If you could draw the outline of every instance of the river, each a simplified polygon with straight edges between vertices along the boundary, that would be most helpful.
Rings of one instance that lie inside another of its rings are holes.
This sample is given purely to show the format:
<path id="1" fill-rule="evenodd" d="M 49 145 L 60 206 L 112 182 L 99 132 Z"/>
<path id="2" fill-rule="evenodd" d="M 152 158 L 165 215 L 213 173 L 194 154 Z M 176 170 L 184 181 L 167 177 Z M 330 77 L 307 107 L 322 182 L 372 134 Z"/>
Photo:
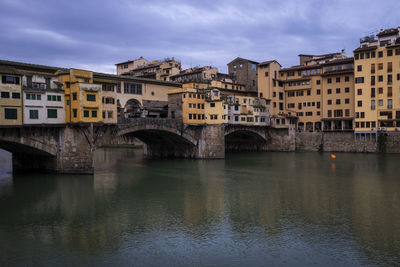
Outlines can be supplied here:
<path id="1" fill-rule="evenodd" d="M 252 152 L 228 154 L 226 160 L 195 160 L 177 159 L 145 160 L 140 149 L 113 148 L 95 151 L 95 176 L 42 174 L 12 174 L 10 155 L 0 151 L 0 266 L 133 266 L 355 266 L 400 266 L 400 155 L 338 153 L 335 160 L 327 153 L 308 153 Z"/>

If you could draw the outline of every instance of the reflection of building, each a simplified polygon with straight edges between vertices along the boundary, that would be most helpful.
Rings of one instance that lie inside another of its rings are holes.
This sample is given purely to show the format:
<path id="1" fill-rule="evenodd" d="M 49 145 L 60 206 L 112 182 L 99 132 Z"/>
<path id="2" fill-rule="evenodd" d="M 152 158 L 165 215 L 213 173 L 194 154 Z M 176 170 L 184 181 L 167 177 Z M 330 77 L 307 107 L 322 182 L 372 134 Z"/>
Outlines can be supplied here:
<path id="1" fill-rule="evenodd" d="M 355 74 L 355 131 L 361 133 L 363 132 L 374 133 L 378 130 L 387 131 L 392 131 L 400 129 L 400 93 L 399 89 L 400 83 L 400 68 L 399 64 L 400 54 L 400 36 L 399 32 L 400 28 L 382 30 L 376 35 L 377 39 L 373 36 L 368 36 L 360 40 L 360 47 L 354 50 Z"/>
<path id="2" fill-rule="evenodd" d="M 169 81 L 171 76 L 179 73 L 181 69 L 181 63 L 173 58 L 168 58 L 159 61 L 157 60 L 150 62 L 142 57 L 138 59 L 124 62 L 116 64 L 117 70 L 117 75 L 125 75 L 153 79 L 167 81 Z"/>

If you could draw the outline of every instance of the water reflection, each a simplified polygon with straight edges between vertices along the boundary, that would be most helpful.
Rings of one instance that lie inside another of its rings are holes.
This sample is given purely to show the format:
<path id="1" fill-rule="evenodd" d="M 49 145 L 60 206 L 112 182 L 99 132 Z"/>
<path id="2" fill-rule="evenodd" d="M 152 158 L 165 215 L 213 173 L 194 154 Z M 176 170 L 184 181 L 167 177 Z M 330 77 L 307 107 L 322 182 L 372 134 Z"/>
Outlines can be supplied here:
<path id="1" fill-rule="evenodd" d="M 397 223 L 400 219 L 400 181 L 396 173 L 400 155 L 348 154 L 337 154 L 336 159 L 331 159 L 330 154 L 316 153 L 249 153 L 229 155 L 226 160 L 197 161 L 176 159 L 172 160 L 145 160 L 140 157 L 141 151 L 121 149 L 107 149 L 96 152 L 96 172 L 94 176 L 64 176 L 44 175 L 16 176 L 9 184 L 8 194 L 0 194 L 0 261 L 0 265 L 31 264 L 36 262 L 45 262 L 49 265 L 57 264 L 56 260 L 72 265 L 86 263 L 101 265 L 129 265 L 134 262 L 138 265 L 207 265 L 211 264 L 230 265 L 258 264 L 289 265 L 400 265 L 400 228 Z"/>

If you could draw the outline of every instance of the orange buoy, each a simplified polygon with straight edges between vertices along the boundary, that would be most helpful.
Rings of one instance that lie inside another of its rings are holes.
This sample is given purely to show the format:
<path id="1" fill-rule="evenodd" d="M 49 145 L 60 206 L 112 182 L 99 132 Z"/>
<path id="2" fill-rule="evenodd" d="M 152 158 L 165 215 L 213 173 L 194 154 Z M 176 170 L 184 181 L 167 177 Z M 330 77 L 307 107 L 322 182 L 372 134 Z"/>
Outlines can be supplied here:
<path id="1" fill-rule="evenodd" d="M 336 158 L 336 155 L 332 154 L 331 153 L 331 158 L 334 159 Z"/>

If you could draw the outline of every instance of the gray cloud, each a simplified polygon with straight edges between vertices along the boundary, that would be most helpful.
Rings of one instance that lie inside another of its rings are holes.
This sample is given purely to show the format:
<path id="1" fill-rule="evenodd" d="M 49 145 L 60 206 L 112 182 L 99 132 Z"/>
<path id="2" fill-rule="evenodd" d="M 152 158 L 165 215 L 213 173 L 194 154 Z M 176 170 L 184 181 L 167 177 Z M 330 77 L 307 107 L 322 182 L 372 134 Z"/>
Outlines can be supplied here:
<path id="1" fill-rule="evenodd" d="M 157 0 L 153 1 L 121 0 L 108 1 L 104 0 L 93 1 L 83 0 L 78 1 L 30 0 L 0 0 L 0 58 L 28 62 L 58 66 L 84 68 L 107 72 L 115 72 L 114 63 L 143 56 L 149 59 L 160 59 L 173 56 L 181 60 L 185 67 L 210 64 L 219 67 L 221 71 L 226 71 L 226 63 L 239 56 L 258 61 L 277 59 L 284 66 L 297 64 L 297 53 L 322 53 L 335 52 L 345 48 L 348 55 L 357 47 L 359 37 L 382 28 L 398 26 L 397 14 L 400 4 L 397 0 L 374 2 L 358 0 L 354 1 L 343 0 L 333 1 L 320 0 L 254 1 L 241 1 L 235 0 L 211 1 Z"/>

